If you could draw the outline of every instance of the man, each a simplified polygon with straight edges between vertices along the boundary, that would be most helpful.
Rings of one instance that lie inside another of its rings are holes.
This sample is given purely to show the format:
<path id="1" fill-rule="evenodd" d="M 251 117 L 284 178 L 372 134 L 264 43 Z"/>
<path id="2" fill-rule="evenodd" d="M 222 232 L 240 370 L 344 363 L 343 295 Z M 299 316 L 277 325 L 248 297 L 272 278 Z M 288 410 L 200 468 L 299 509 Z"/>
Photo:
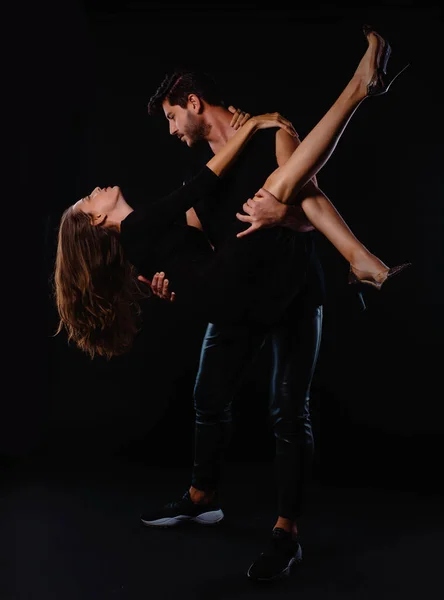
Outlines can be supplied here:
<path id="1" fill-rule="evenodd" d="M 313 439 L 309 407 L 310 388 L 321 342 L 323 291 L 322 273 L 313 246 L 312 229 L 309 225 L 300 234 L 301 207 L 283 205 L 264 190 L 260 201 L 250 200 L 273 170 L 286 161 L 300 142 L 298 138 L 280 130 L 267 130 L 252 138 L 222 183 L 220 196 L 202 199 L 186 216 L 188 224 L 203 229 L 216 251 L 237 238 L 245 241 L 245 251 L 253 251 L 260 235 L 275 236 L 277 252 L 270 270 L 276 287 L 274 296 L 265 289 L 257 305 L 257 323 L 210 323 L 205 334 L 194 392 L 194 402 L 196 413 L 194 463 L 190 488 L 180 500 L 170 503 L 158 511 L 144 514 L 140 518 L 148 526 L 171 526 L 188 519 L 207 524 L 215 523 L 224 518 L 217 496 L 224 450 L 229 442 L 232 429 L 231 402 L 245 371 L 269 337 L 272 347 L 272 363 L 270 415 L 276 441 L 276 468 L 278 500 L 278 516 L 272 532 L 270 547 L 253 562 L 247 572 L 249 578 L 260 581 L 275 579 L 289 573 L 292 564 L 301 560 L 302 552 L 298 536 L 297 520 L 301 513 L 313 455 Z M 206 74 L 183 70 L 166 77 L 148 104 L 148 114 L 163 113 L 169 122 L 169 131 L 190 147 L 205 141 L 208 154 L 217 152 L 236 131 L 231 125 L 233 114 L 225 107 L 214 81 Z M 328 201 L 313 181 L 306 185 L 300 195 L 301 202 L 310 195 L 321 201 Z M 245 222 L 251 226 L 245 231 Z"/>

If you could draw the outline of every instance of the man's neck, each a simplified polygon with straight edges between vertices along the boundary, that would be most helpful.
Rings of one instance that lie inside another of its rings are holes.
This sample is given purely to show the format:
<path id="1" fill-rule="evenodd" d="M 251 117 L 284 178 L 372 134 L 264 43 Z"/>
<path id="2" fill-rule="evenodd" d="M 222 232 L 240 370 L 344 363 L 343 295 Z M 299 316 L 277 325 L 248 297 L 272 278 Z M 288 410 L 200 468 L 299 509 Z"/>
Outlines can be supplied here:
<path id="1" fill-rule="evenodd" d="M 213 153 L 217 153 L 227 142 L 235 133 L 237 131 L 229 125 L 232 119 L 232 114 L 226 109 L 222 107 L 211 107 L 208 109 L 207 122 L 210 126 L 210 132 L 206 139 Z"/>

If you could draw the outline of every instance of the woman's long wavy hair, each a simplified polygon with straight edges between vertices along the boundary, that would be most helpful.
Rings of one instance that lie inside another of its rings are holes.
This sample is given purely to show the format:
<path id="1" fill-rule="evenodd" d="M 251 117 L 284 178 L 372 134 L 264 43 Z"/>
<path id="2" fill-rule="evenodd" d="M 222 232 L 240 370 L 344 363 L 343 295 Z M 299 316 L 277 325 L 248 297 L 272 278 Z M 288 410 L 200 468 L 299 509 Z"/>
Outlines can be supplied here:
<path id="1" fill-rule="evenodd" d="M 58 232 L 58 239 L 54 275 L 54 296 L 60 320 L 56 335 L 65 328 L 68 336 L 68 342 L 72 341 L 92 358 L 96 355 L 102 356 L 108 359 L 125 353 L 131 349 L 135 337 L 141 326 L 141 311 L 140 300 L 150 295 L 139 282 L 134 266 L 124 258 L 117 228 L 91 225 L 90 216 L 81 211 L 75 211 L 70 206 L 62 215 Z"/>

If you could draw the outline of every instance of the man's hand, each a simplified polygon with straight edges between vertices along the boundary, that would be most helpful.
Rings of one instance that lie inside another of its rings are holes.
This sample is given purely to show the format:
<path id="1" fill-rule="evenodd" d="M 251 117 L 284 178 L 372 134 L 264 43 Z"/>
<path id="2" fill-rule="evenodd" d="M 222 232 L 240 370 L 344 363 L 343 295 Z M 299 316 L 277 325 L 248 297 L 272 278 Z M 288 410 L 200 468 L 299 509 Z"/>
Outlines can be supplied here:
<path id="1" fill-rule="evenodd" d="M 154 275 L 152 282 L 139 274 L 138 279 L 149 285 L 154 294 L 155 295 L 162 299 L 167 300 L 170 302 L 174 302 L 176 296 L 175 292 L 169 292 L 169 280 L 165 278 L 165 272 L 159 272 Z"/>
<path id="2" fill-rule="evenodd" d="M 239 220 L 250 224 L 249 228 L 237 234 L 238 238 L 243 237 L 251 233 L 260 229 L 273 227 L 278 225 L 290 227 L 297 231 L 308 231 L 314 228 L 308 221 L 300 206 L 282 204 L 273 194 L 261 187 L 253 198 L 248 200 L 243 206 L 243 210 L 246 214 L 237 213 L 236 216 Z"/>
<path id="3" fill-rule="evenodd" d="M 242 208 L 246 215 L 240 213 L 236 213 L 236 217 L 243 222 L 250 223 L 250 227 L 242 232 L 238 233 L 237 238 L 242 237 L 260 229 L 272 227 L 281 224 L 285 217 L 287 206 L 283 204 L 272 194 L 263 188 L 260 188 L 253 198 L 249 198 L 244 204 Z"/>

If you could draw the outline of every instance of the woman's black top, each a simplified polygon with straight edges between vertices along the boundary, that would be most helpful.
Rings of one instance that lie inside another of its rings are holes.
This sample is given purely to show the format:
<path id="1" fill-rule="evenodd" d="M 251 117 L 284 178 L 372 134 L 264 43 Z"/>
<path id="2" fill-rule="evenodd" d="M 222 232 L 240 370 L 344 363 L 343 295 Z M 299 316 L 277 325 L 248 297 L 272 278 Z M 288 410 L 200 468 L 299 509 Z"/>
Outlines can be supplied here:
<path id="1" fill-rule="evenodd" d="M 276 319 L 280 311 L 298 291 L 298 282 L 304 279 L 307 266 L 300 258 L 301 254 L 299 246 L 306 243 L 307 237 L 302 234 L 298 236 L 284 228 L 278 227 L 257 231 L 242 238 L 236 238 L 235 231 L 218 250 L 214 251 L 203 232 L 180 221 L 186 211 L 213 194 L 223 180 L 206 166 L 184 185 L 162 199 L 148 203 L 130 213 L 121 223 L 121 241 L 126 257 L 142 275 L 150 280 L 157 271 L 164 271 L 170 282 L 170 290 L 176 291 L 176 302 L 186 306 L 210 322 L 252 322 L 267 323 Z M 286 268 L 293 276 L 287 280 L 281 276 Z M 277 260 L 280 268 L 276 270 Z"/>

